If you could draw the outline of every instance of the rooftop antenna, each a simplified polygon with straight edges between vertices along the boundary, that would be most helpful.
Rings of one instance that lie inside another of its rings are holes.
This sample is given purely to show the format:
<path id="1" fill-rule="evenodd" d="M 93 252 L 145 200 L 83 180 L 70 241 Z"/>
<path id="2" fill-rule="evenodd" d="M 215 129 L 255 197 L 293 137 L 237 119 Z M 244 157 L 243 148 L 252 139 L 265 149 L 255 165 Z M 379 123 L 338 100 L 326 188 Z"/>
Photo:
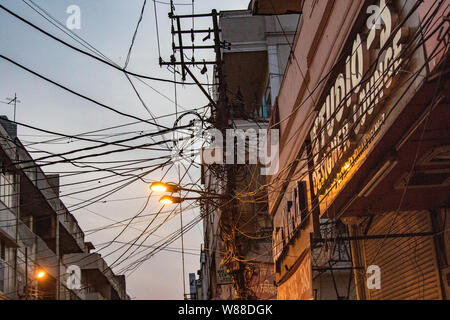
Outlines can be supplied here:
<path id="1" fill-rule="evenodd" d="M 6 103 L 9 105 L 13 104 L 14 108 L 14 122 L 16 122 L 16 113 L 17 103 L 21 103 L 21 101 L 17 99 L 17 95 L 15 92 L 14 98 L 5 98 L 10 102 Z"/>

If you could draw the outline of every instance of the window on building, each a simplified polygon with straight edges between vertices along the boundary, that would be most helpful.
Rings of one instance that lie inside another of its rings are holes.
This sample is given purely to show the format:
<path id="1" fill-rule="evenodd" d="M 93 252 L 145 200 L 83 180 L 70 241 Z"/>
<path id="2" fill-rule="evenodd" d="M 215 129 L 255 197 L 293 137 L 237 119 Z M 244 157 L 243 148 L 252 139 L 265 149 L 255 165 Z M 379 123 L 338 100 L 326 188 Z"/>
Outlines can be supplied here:
<path id="1" fill-rule="evenodd" d="M 0 200 L 4 203 L 6 207 L 11 208 L 13 207 L 14 187 L 14 178 L 13 174 L 9 173 L 0 173 Z"/>
<path id="2" fill-rule="evenodd" d="M 267 119 L 271 117 L 272 108 L 271 95 L 271 88 L 269 84 L 268 86 L 267 86 L 262 98 L 262 103 L 261 108 L 259 111 L 259 112 L 258 116 L 262 118 Z"/>

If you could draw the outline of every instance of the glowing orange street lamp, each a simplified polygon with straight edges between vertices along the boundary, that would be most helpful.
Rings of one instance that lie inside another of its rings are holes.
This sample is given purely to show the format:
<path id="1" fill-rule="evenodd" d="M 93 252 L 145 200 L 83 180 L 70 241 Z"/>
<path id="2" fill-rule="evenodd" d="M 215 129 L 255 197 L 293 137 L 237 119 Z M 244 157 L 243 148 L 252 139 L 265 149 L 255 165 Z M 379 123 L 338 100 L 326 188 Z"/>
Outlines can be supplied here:
<path id="1" fill-rule="evenodd" d="M 163 196 L 159 201 L 160 203 L 164 205 L 168 205 L 180 203 L 184 200 L 179 197 L 167 196 Z"/>
<path id="2" fill-rule="evenodd" d="M 184 188 L 174 184 L 165 183 L 161 182 L 154 182 L 150 185 L 150 189 L 152 192 L 159 193 L 177 193 L 181 191 L 191 192 L 199 194 L 203 196 L 208 196 L 217 198 L 221 198 L 225 196 L 224 195 L 192 189 Z M 165 196 L 164 197 L 160 199 L 164 199 L 168 201 Z M 189 199 L 184 198 L 181 200 L 187 200 Z M 196 198 L 191 198 L 194 199 L 198 199 Z"/>
<path id="3" fill-rule="evenodd" d="M 40 280 L 46 277 L 47 273 L 43 270 L 41 269 L 37 271 L 36 276 L 37 279 Z"/>
<path id="4" fill-rule="evenodd" d="M 160 182 L 154 182 L 150 185 L 150 189 L 152 192 L 159 193 L 172 192 L 172 193 L 176 192 L 180 190 L 177 186 Z"/>
<path id="5" fill-rule="evenodd" d="M 198 197 L 185 197 L 185 198 L 170 196 L 166 195 L 162 197 L 161 197 L 159 201 L 161 204 L 165 205 L 178 204 L 184 202 L 182 201 L 187 201 L 206 200 L 211 200 L 215 199 L 224 198 L 223 196 L 217 197 L 219 196 L 208 197 L 204 196 Z"/>

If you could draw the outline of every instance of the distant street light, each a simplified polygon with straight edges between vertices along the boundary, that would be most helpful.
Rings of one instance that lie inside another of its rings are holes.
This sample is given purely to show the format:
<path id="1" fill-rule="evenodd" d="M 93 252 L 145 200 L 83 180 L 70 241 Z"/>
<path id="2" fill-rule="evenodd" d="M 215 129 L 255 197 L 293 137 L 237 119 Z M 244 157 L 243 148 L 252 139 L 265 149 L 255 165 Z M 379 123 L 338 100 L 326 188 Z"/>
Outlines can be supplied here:
<path id="1" fill-rule="evenodd" d="M 36 273 L 36 277 L 39 281 L 40 280 L 46 277 L 47 273 L 43 270 L 42 269 L 40 270 Z"/>
<path id="2" fill-rule="evenodd" d="M 177 204 L 181 203 L 185 201 L 207 200 L 218 199 L 222 199 L 225 197 L 221 196 L 220 197 L 216 196 L 212 196 L 206 197 L 208 196 L 192 197 L 188 197 L 184 198 L 171 196 L 166 195 L 162 197 L 161 197 L 159 201 L 161 204 L 166 205 Z"/>
<path id="3" fill-rule="evenodd" d="M 174 184 L 161 182 L 154 182 L 150 185 L 150 189 L 152 192 L 159 193 L 176 193 L 181 191 L 192 192 L 205 196 L 217 198 L 222 198 L 225 196 L 224 195 L 192 189 L 184 188 Z M 168 200 L 166 199 L 168 198 L 164 197 L 159 200 L 163 199 Z M 183 198 L 182 200 L 188 200 L 187 198 Z M 196 198 L 190 198 L 193 199 L 198 199 Z"/>

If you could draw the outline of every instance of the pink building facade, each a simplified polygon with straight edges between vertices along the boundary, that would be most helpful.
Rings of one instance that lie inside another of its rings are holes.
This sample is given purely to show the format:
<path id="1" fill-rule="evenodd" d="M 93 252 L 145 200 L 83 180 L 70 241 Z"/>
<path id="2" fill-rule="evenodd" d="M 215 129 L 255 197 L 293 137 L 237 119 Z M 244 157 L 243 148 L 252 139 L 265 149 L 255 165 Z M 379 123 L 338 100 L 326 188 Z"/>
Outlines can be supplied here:
<path id="1" fill-rule="evenodd" d="M 292 2 L 278 0 L 271 13 L 268 0 L 253 1 L 253 14 L 301 12 L 297 34 L 272 115 L 270 128 L 280 130 L 280 171 L 269 180 L 269 213 L 273 218 L 273 252 L 279 299 L 446 299 L 450 296 L 448 279 L 450 275 L 450 237 L 448 231 L 448 214 L 450 187 L 450 144 L 448 131 L 450 82 L 448 75 L 449 23 L 448 19 L 449 9 L 445 1 L 377 0 L 373 1 L 325 0 Z"/>

